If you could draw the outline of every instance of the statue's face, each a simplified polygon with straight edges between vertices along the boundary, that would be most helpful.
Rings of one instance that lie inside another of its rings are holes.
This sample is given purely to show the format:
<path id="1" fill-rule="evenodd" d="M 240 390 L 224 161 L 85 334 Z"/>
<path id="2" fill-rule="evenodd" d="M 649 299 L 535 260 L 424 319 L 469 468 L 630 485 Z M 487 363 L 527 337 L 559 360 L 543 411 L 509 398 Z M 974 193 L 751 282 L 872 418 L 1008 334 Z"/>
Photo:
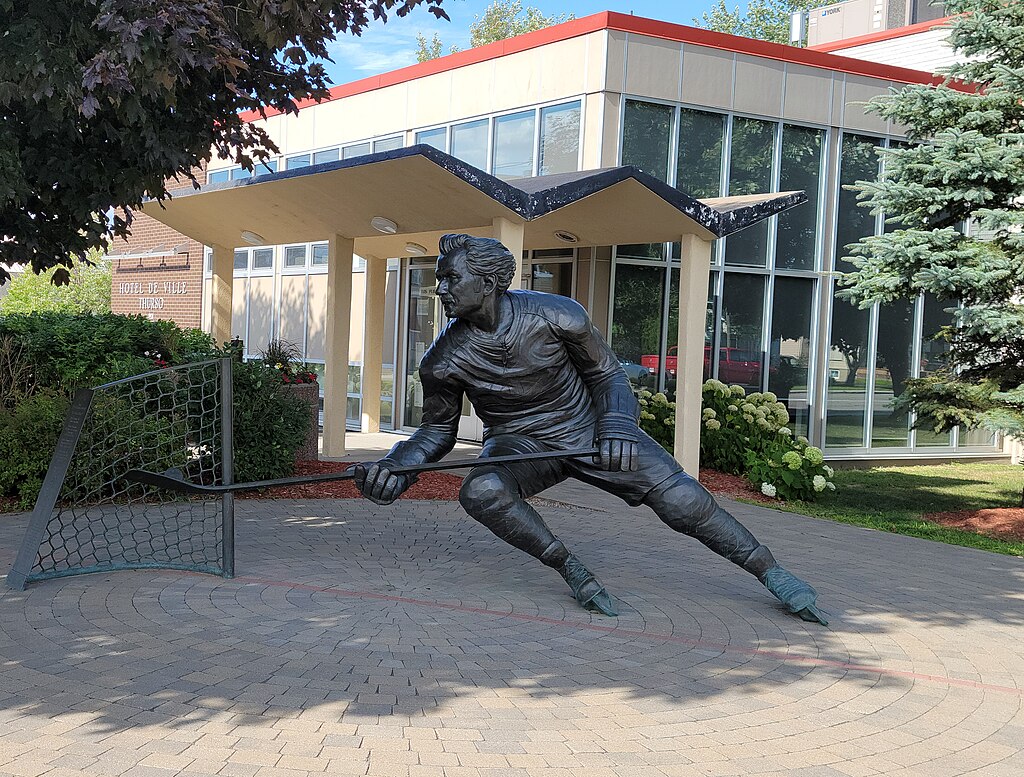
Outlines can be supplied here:
<path id="1" fill-rule="evenodd" d="M 486 298 L 494 293 L 495 281 L 493 277 L 481 277 L 470 272 L 464 251 L 458 250 L 439 258 L 436 270 L 437 293 L 446 315 L 450 318 L 465 318 L 481 308 Z"/>

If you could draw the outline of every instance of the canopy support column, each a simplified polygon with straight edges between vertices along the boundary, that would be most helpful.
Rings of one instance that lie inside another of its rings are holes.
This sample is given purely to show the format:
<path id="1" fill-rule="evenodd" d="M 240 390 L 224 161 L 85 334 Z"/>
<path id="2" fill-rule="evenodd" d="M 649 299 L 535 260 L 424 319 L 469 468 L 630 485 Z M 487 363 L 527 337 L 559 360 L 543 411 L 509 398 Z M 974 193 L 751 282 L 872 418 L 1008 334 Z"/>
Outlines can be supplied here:
<path id="1" fill-rule="evenodd" d="M 323 420 L 323 454 L 325 458 L 337 458 L 345 454 L 350 325 L 352 292 L 353 239 L 335 235 L 329 240 L 328 249 L 327 306 L 326 317 L 326 355 Z"/>
<path id="2" fill-rule="evenodd" d="M 223 245 L 212 245 L 211 334 L 217 347 L 222 346 L 232 339 L 233 295 L 233 250 Z"/>
<path id="3" fill-rule="evenodd" d="M 704 359 L 706 313 L 712 243 L 695 235 L 683 235 L 681 241 L 681 266 L 680 270 L 676 399 L 674 455 L 685 471 L 693 477 L 698 479 L 702 414 L 702 394 Z"/>
<path id="4" fill-rule="evenodd" d="M 361 433 L 375 433 L 379 431 L 382 362 L 384 346 L 383 340 L 385 325 L 387 259 L 365 255 L 365 290 L 363 356 L 363 362 L 361 380 Z"/>
<path id="5" fill-rule="evenodd" d="M 523 262 L 525 225 L 522 223 L 518 223 L 499 217 L 492 220 L 492 236 L 506 246 L 515 258 L 520 269 L 520 273 L 513 279 L 511 289 L 526 288 L 529 268 L 524 266 Z"/>

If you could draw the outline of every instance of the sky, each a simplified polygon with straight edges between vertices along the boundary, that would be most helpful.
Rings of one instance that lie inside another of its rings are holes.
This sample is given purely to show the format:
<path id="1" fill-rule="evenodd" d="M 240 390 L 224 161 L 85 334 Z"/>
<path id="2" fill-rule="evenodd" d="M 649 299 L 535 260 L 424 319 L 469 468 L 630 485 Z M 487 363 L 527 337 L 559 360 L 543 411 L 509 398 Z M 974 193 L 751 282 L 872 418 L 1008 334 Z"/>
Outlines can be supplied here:
<path id="1" fill-rule="evenodd" d="M 429 41 L 436 32 L 444 43 L 446 53 L 450 45 L 468 48 L 470 26 L 493 0 L 445 0 L 443 6 L 452 21 L 438 20 L 424 7 L 420 6 L 404 18 L 391 17 L 386 24 L 372 22 L 360 38 L 344 34 L 330 47 L 334 63 L 326 63 L 332 84 L 342 84 L 416 63 L 416 35 L 421 32 Z M 712 6 L 715 0 L 524 0 L 523 5 L 537 7 L 547 15 L 573 14 L 580 17 L 603 11 L 614 11 L 688 25 Z M 727 1 L 728 6 L 746 3 Z"/>

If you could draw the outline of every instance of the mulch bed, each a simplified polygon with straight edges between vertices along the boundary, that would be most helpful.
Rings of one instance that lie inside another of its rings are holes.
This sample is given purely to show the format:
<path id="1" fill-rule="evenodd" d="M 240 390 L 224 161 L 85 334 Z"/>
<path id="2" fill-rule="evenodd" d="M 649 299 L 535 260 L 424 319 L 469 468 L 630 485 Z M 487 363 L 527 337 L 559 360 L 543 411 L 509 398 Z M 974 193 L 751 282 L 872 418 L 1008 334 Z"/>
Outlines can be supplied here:
<path id="1" fill-rule="evenodd" d="M 740 498 L 765 504 L 777 505 L 782 504 L 781 500 L 765 496 L 745 477 L 702 468 L 700 472 L 699 480 L 702 486 L 712 493 L 730 498 Z"/>
<path id="2" fill-rule="evenodd" d="M 956 511 L 927 514 L 922 517 L 925 519 L 945 526 L 963 529 L 976 533 L 1010 541 L 1024 541 L 1024 508 L 990 508 L 973 511 Z"/>
<path id="3" fill-rule="evenodd" d="M 240 492 L 238 498 L 275 498 L 290 499 L 333 498 L 356 498 L 360 496 L 351 479 L 294 486 L 283 486 L 256 491 Z M 767 504 L 779 504 L 779 500 L 766 497 L 743 477 L 702 469 L 700 475 L 700 482 L 713 493 L 731 497 L 739 497 Z M 457 500 L 462 478 L 445 473 L 431 472 L 420 475 L 419 480 L 400 498 L 431 500 Z M 297 463 L 295 476 L 303 476 L 344 471 L 353 464 L 347 462 L 306 461 Z"/>
<path id="4" fill-rule="evenodd" d="M 253 491 L 238 492 L 237 498 L 274 498 L 289 499 L 356 498 L 361 496 L 350 479 L 292 486 L 283 486 Z M 457 500 L 462 479 L 446 473 L 433 472 L 421 474 L 417 483 L 402 495 L 402 499 L 439 500 Z M 294 476 L 302 476 L 341 472 L 353 465 L 349 462 L 303 461 L 296 465 Z"/>

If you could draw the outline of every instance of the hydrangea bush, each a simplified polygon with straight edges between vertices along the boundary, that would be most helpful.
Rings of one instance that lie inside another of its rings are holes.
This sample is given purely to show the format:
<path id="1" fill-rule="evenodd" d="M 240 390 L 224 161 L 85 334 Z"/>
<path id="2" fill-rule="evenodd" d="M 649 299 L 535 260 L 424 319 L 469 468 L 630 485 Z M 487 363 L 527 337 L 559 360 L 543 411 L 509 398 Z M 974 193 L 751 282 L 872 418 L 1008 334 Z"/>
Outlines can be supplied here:
<path id="1" fill-rule="evenodd" d="M 774 443 L 761 453 L 747 452 L 747 478 L 767 496 L 787 500 L 796 499 L 814 501 L 827 491 L 835 491 L 835 486 L 831 479 L 835 472 L 826 464 L 821 450 L 808 444 L 806 438 L 800 437 Z"/>
<path id="2" fill-rule="evenodd" d="M 836 488 L 832 482 L 833 470 L 825 464 L 821 450 L 810 445 L 805 437 L 795 437 L 790 427 L 788 410 L 772 392 L 747 394 L 743 387 L 711 379 L 704 383 L 702 402 L 701 465 L 723 472 L 745 476 L 767 496 L 811 501 Z M 673 450 L 674 437 L 675 405 L 663 394 L 639 388 L 637 395 L 641 410 L 640 427 L 669 451 Z"/>
<path id="3" fill-rule="evenodd" d="M 665 394 L 660 392 L 654 393 L 646 389 L 640 389 L 635 391 L 640 407 L 640 428 L 670 452 L 674 449 L 675 415 L 675 403 L 668 400 Z"/>

